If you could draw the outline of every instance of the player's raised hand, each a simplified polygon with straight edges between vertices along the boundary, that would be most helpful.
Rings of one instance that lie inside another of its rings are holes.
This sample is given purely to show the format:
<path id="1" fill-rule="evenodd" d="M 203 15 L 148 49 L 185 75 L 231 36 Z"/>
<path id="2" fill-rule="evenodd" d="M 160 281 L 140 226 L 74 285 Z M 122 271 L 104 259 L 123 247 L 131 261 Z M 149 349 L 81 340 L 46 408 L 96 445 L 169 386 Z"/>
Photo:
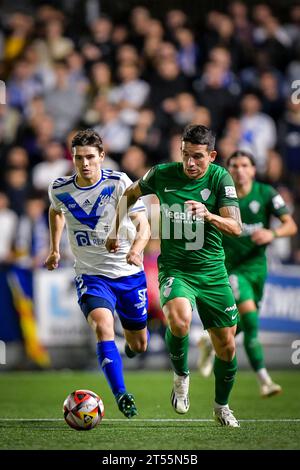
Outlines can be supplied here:
<path id="1" fill-rule="evenodd" d="M 106 240 L 106 241 L 105 245 L 108 252 L 114 253 L 118 251 L 120 247 L 120 245 L 119 238 L 112 234 L 109 234 Z"/>
<path id="2" fill-rule="evenodd" d="M 185 205 L 186 204 L 189 211 L 193 213 L 192 214 L 202 218 L 205 219 L 209 216 L 210 213 L 204 204 L 198 201 L 192 200 L 185 201 Z"/>
<path id="3" fill-rule="evenodd" d="M 55 252 L 49 254 L 44 264 L 48 270 L 53 270 L 57 268 L 59 264 L 60 256 L 61 255 L 57 252 Z"/>
<path id="4" fill-rule="evenodd" d="M 274 234 L 272 230 L 266 229 L 262 228 L 264 229 L 260 229 L 254 232 L 251 237 L 251 240 L 258 245 L 264 245 L 272 242 L 274 238 Z"/>
<path id="5" fill-rule="evenodd" d="M 127 263 L 131 265 L 141 266 L 143 262 L 143 259 L 142 254 L 136 251 L 132 250 L 130 250 L 127 255 L 126 258 Z"/>

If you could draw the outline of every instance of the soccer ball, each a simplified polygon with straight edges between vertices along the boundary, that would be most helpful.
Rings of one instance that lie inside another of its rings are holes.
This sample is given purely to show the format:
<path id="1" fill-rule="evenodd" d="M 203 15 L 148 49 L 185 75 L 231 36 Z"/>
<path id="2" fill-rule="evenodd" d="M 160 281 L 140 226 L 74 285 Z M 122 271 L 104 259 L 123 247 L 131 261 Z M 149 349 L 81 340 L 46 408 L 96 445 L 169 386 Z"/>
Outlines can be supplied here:
<path id="1" fill-rule="evenodd" d="M 68 425 L 74 429 L 79 430 L 89 430 L 100 424 L 101 421 L 104 415 L 104 406 L 100 397 L 95 393 L 89 390 L 76 390 L 69 395 L 64 402 L 63 407 L 64 418 Z"/>

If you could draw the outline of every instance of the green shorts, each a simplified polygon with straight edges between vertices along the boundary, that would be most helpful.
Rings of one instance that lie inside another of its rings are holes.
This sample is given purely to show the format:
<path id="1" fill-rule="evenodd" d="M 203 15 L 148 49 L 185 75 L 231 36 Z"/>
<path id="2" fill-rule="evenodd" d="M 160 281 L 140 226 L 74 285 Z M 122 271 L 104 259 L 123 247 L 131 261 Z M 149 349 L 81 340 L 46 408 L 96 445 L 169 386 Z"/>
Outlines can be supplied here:
<path id="1" fill-rule="evenodd" d="M 160 285 L 160 299 L 162 307 L 169 301 L 180 296 L 186 298 L 190 301 L 192 308 L 196 306 L 203 325 L 205 329 L 216 328 L 230 327 L 238 323 L 239 316 L 232 290 L 230 286 L 229 281 L 214 285 L 209 285 L 201 283 L 201 276 L 194 274 L 189 274 L 186 278 L 176 277 L 169 277 L 161 273 L 159 277 Z"/>
<path id="2" fill-rule="evenodd" d="M 253 300 L 258 307 L 263 295 L 264 284 L 266 276 L 265 273 L 260 275 L 255 271 L 243 272 L 237 269 L 228 273 L 229 275 L 229 279 L 233 292 L 237 305 L 248 300 Z"/>

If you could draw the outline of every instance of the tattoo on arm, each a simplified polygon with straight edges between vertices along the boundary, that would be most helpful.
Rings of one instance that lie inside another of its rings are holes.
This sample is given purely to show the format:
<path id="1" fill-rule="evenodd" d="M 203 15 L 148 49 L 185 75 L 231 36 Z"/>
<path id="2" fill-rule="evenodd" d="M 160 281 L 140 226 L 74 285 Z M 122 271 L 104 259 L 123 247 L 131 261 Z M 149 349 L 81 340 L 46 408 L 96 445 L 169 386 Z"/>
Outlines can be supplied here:
<path id="1" fill-rule="evenodd" d="M 225 207 L 221 207 L 219 211 L 221 216 L 225 218 L 231 218 L 235 220 L 239 225 L 241 228 L 242 226 L 242 224 L 240 211 L 239 207 L 233 206 L 223 206 Z"/>

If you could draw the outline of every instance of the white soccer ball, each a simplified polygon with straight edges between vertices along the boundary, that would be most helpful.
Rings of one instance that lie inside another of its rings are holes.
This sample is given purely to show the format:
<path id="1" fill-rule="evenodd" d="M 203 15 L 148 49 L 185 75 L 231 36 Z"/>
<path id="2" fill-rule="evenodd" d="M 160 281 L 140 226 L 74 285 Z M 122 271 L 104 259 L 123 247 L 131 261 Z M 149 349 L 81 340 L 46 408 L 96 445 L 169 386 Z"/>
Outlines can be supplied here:
<path id="1" fill-rule="evenodd" d="M 101 421 L 104 415 L 104 407 L 102 399 L 95 393 L 89 390 L 77 390 L 68 395 L 68 396 L 64 402 L 63 407 L 64 418 L 68 425 L 74 429 L 79 430 L 89 430 L 100 424 Z"/>

